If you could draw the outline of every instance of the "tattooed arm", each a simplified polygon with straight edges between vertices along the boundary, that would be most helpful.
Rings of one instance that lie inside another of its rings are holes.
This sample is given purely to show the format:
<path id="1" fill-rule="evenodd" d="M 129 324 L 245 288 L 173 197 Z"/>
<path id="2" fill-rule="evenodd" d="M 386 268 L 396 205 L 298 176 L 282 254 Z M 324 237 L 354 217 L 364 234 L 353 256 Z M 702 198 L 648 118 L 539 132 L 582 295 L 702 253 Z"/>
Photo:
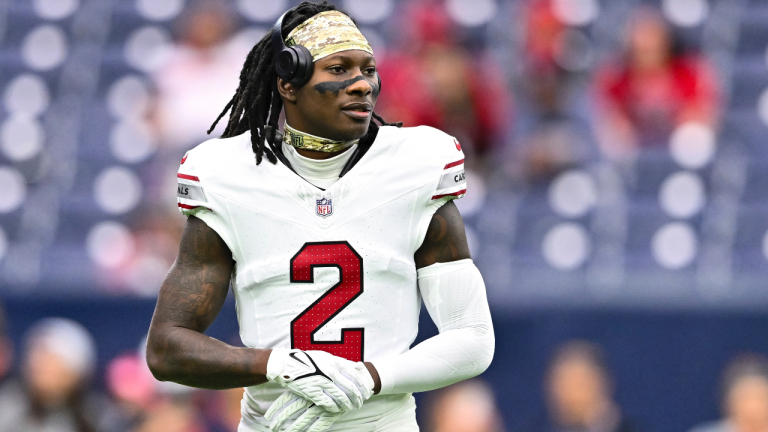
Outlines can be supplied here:
<path id="1" fill-rule="evenodd" d="M 213 389 L 220 389 L 251 386 L 265 382 L 266 366 L 271 351 L 234 347 L 203 334 L 218 314 L 226 297 L 234 264 L 230 250 L 218 234 L 198 218 L 189 217 L 183 233 L 179 253 L 176 261 L 163 282 L 149 332 L 147 346 L 147 362 L 154 376 L 161 381 L 172 381 L 194 387 Z"/>
<path id="2" fill-rule="evenodd" d="M 437 210 L 432 218 L 422 245 L 415 253 L 415 259 L 417 270 L 437 263 L 446 263 L 471 258 L 468 246 L 462 217 L 453 201 L 449 201 Z"/>

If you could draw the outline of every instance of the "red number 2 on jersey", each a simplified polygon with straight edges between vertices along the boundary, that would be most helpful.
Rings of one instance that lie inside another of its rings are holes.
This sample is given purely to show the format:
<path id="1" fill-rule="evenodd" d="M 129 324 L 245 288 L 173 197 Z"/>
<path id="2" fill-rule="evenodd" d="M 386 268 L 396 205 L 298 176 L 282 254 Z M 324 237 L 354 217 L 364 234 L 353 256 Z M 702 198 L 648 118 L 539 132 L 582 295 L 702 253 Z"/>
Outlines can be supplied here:
<path id="1" fill-rule="evenodd" d="M 337 342 L 315 341 L 315 334 L 328 322 L 346 307 L 363 292 L 363 261 L 359 254 L 346 242 L 323 242 L 319 243 L 306 243 L 291 260 L 290 279 L 292 283 L 314 283 L 314 267 L 335 267 L 339 269 L 339 281 L 291 322 L 291 348 L 306 350 L 321 350 L 354 362 L 363 361 L 364 328 L 345 328 L 341 330 L 341 340 Z"/>

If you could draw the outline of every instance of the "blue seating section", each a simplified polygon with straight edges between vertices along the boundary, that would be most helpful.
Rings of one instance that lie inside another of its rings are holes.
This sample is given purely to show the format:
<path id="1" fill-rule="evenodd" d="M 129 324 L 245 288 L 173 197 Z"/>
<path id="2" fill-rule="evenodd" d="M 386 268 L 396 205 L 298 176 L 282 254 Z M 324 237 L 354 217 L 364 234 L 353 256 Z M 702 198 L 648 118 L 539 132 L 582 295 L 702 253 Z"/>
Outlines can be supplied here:
<path id="1" fill-rule="evenodd" d="M 560 176 L 523 186 L 498 174 L 470 173 L 470 183 L 486 180 L 482 207 L 465 216 L 474 258 L 484 274 L 492 301 L 512 307 L 530 305 L 613 305 L 649 307 L 710 307 L 714 297 L 720 305 L 768 305 L 768 295 L 760 291 L 768 274 L 768 95 L 762 116 L 758 106 L 768 86 L 768 0 L 747 0 L 740 5 L 736 41 L 730 48 L 731 64 L 715 64 L 726 78 L 725 113 L 717 138 L 717 150 L 711 161 L 697 169 L 683 167 L 671 157 L 667 142 L 640 154 L 635 161 L 621 166 L 594 160 L 573 169 L 586 174 L 594 184 L 593 196 L 583 211 L 572 213 L 559 209 L 552 191 Z M 16 160 L 0 150 L 0 169 L 9 168 L 25 176 L 27 201 L 11 211 L 0 212 L 0 228 L 6 239 L 5 253 L 0 241 L 0 294 L 32 293 L 50 295 L 108 291 L 85 243 L 95 225 L 108 220 L 135 229 L 147 209 L 157 204 L 147 198 L 160 161 L 155 157 L 134 164 L 116 159 L 109 140 L 118 121 L 110 111 L 107 99 L 113 84 L 130 74 L 152 81 L 146 73 L 133 67 L 125 58 L 125 44 L 136 30 L 148 25 L 158 26 L 173 34 L 173 21 L 149 21 L 136 9 L 134 0 L 118 0 L 111 3 L 109 33 L 95 45 L 76 30 L 88 20 L 79 9 L 67 17 L 52 20 L 40 17 L 29 0 L 11 0 L 4 22 L 8 23 L 0 40 L 0 97 L 5 98 L 7 86 L 18 76 L 31 73 L 47 84 L 51 106 L 39 116 L 46 138 L 42 153 L 25 160 Z M 21 53 L 28 33 L 42 25 L 52 25 L 64 30 L 69 55 L 79 49 L 98 56 L 95 86 L 80 95 L 69 77 L 79 70 L 67 58 L 59 65 L 43 70 L 33 68 Z M 136 208 L 117 214 L 106 213 L 94 196 L 94 181 L 109 167 L 125 167 L 140 179 L 145 197 Z M 82 108 L 74 126 L 78 131 L 71 183 L 45 186 L 50 167 L 58 163 L 57 111 L 79 104 Z M 690 216 L 672 215 L 659 198 L 669 176 L 691 172 L 703 181 L 704 204 Z M 40 200 L 43 187 L 59 188 L 63 193 L 51 202 L 50 213 L 56 215 L 52 237 L 35 225 L 37 220 L 29 202 Z M 12 275 L 20 247 L 31 244 L 39 246 L 37 275 L 25 281 Z M 684 42 L 703 48 L 707 26 L 730 25 L 710 21 L 722 19 L 712 14 L 701 26 L 677 29 Z M 601 16 L 581 29 L 592 38 L 609 28 Z M 639 4 L 635 0 L 611 0 L 611 18 Z M 390 36 L 392 16 L 382 23 L 368 25 L 386 38 Z M 482 26 L 467 33 L 483 42 L 492 26 Z M 0 102 L 0 126 L 15 114 Z M 738 162 L 723 176 L 714 167 L 734 161 Z M 270 22 L 250 22 L 242 16 L 240 25 L 268 27 Z M 709 0 L 709 11 L 719 10 L 726 0 Z M 621 26 L 613 26 L 613 37 L 619 41 Z M 659 6 L 661 0 L 640 2 Z M 607 170 L 613 177 L 597 175 Z M 510 4 L 519 0 L 498 0 Z"/>

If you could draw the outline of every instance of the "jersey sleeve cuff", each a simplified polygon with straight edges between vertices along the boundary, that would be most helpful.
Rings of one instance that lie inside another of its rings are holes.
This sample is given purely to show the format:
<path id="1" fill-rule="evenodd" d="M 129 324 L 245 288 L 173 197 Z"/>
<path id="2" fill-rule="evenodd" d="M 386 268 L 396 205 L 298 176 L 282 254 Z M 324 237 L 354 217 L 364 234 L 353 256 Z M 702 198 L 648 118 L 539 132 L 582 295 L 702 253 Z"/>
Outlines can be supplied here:
<path id="1" fill-rule="evenodd" d="M 448 262 L 440 262 L 418 269 L 417 270 L 417 277 L 420 278 L 435 276 L 454 271 L 467 266 L 473 266 L 474 264 L 472 258 L 467 258 L 465 259 Z"/>
<path id="2" fill-rule="evenodd" d="M 465 170 L 464 165 L 464 158 L 462 158 L 446 164 L 443 169 L 435 191 L 430 200 L 453 199 L 457 199 L 463 197 L 466 192 L 467 187 Z"/>
<path id="3" fill-rule="evenodd" d="M 206 225 L 217 233 L 227 246 L 232 254 L 233 260 L 237 261 L 235 258 L 236 244 L 226 235 L 228 231 L 220 225 L 219 218 L 214 212 L 206 208 L 204 209 L 199 209 L 188 216 L 193 216 L 203 221 Z"/>

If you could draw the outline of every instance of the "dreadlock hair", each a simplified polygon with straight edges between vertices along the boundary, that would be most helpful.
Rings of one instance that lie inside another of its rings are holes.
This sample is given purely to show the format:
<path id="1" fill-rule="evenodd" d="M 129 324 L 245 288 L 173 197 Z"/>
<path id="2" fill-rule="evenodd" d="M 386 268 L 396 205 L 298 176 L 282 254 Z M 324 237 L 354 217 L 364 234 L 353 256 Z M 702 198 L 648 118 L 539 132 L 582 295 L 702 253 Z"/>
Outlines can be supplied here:
<path id="1" fill-rule="evenodd" d="M 254 46 L 247 56 L 240 74 L 239 85 L 234 95 L 208 131 L 209 135 L 221 119 L 229 112 L 229 121 L 221 137 L 225 138 L 237 136 L 249 130 L 251 131 L 251 142 L 257 165 L 261 164 L 264 154 L 273 165 L 277 162 L 276 153 L 280 152 L 280 143 L 274 142 L 278 127 L 278 121 L 283 105 L 277 86 L 277 75 L 274 65 L 274 57 L 270 31 Z M 289 11 L 283 21 L 282 35 L 283 39 L 296 27 L 308 19 L 322 12 L 339 9 L 330 2 L 325 0 L 315 3 L 304 1 L 300 5 Z M 372 119 L 367 132 L 358 143 L 359 148 L 364 151 L 372 144 L 378 132 L 379 127 Z M 372 117 L 383 125 L 402 126 L 402 123 L 387 123 L 373 111 Z"/>

